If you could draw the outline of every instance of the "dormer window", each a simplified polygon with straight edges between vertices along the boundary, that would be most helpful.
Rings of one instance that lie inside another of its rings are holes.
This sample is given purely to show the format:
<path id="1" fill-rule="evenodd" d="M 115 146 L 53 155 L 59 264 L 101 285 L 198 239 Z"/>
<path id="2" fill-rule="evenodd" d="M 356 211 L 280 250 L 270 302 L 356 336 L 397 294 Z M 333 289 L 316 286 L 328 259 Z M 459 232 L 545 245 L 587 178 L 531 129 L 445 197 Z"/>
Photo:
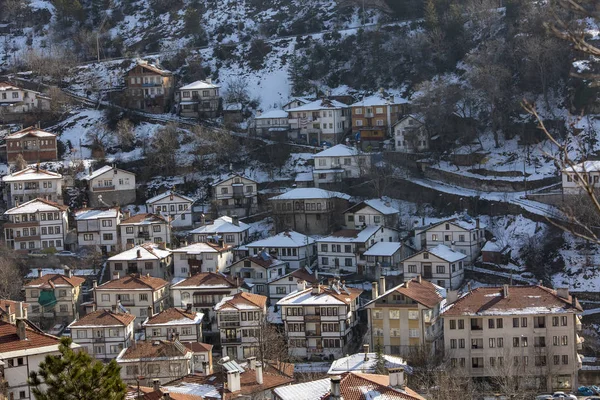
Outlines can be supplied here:
<path id="1" fill-rule="evenodd" d="M 429 254 L 428 252 L 424 252 L 423 254 L 423 258 L 425 259 L 429 259 Z"/>

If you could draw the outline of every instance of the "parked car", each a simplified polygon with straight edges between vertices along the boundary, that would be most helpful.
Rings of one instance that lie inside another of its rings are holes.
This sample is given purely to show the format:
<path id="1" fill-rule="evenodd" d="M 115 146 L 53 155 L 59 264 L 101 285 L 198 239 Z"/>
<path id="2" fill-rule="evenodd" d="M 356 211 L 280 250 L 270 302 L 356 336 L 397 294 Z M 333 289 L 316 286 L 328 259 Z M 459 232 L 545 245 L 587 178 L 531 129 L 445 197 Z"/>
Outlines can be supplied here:
<path id="1" fill-rule="evenodd" d="M 61 335 L 61 336 L 66 337 L 71 337 L 71 329 L 70 327 L 66 327 L 63 331 Z"/>
<path id="2" fill-rule="evenodd" d="M 595 385 L 590 386 L 588 387 L 596 393 L 594 394 L 596 394 L 600 395 L 600 387 Z"/>
<path id="3" fill-rule="evenodd" d="M 48 332 L 50 335 L 59 336 L 60 336 L 63 331 L 64 331 L 65 325 L 63 324 L 57 324 L 53 326 Z"/>
<path id="4" fill-rule="evenodd" d="M 543 394 L 545 395 L 540 395 L 536 396 L 535 400 L 552 400 L 555 398 L 552 395 L 548 394 Z"/>
<path id="5" fill-rule="evenodd" d="M 600 397 L 596 396 L 592 397 L 588 397 L 584 400 L 600 400 Z"/>
<path id="6" fill-rule="evenodd" d="M 585 386 L 582 386 L 578 388 L 578 393 L 584 396 L 592 396 L 595 394 L 593 390 Z"/>
<path id="7" fill-rule="evenodd" d="M 563 399 L 578 400 L 576 396 L 572 394 L 567 394 L 563 392 L 559 391 L 553 394 L 553 398 L 556 399 Z"/>
<path id="8" fill-rule="evenodd" d="M 29 252 L 29 256 L 34 257 L 45 257 L 49 254 L 45 253 L 44 253 L 39 250 L 33 250 Z"/>
<path id="9" fill-rule="evenodd" d="M 66 256 L 75 257 L 78 255 L 70 251 L 64 250 L 57 253 L 58 256 Z"/>

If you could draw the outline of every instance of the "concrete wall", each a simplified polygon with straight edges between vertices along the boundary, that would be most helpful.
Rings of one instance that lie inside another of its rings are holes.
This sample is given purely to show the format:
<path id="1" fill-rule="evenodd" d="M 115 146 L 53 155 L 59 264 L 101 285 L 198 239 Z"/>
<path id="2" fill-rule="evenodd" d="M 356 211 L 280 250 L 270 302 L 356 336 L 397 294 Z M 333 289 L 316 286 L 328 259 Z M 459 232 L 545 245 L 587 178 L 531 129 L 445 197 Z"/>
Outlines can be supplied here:
<path id="1" fill-rule="evenodd" d="M 97 192 L 87 191 L 88 199 L 88 203 L 90 207 L 105 207 L 105 204 L 101 203 L 98 199 L 98 195 L 102 195 L 102 199 L 104 203 L 111 205 L 115 204 L 124 205 L 131 204 L 136 202 L 136 189 L 130 189 L 128 190 L 109 191 L 101 192 Z"/>

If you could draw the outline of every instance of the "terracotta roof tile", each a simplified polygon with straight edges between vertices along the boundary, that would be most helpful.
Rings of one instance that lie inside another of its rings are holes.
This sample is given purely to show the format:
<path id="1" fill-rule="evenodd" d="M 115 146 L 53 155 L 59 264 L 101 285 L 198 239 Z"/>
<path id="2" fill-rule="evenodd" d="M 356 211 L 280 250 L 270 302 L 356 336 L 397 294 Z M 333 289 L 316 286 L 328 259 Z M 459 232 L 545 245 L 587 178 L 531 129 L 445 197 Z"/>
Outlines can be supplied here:
<path id="1" fill-rule="evenodd" d="M 442 316 L 477 315 L 498 315 L 525 314 L 572 313 L 578 313 L 584 311 L 576 299 L 570 295 L 566 298 L 559 297 L 555 290 L 541 286 L 507 286 L 508 296 L 503 295 L 504 287 L 481 287 L 471 291 L 447 307 Z"/>
<path id="2" fill-rule="evenodd" d="M 242 263 L 245 261 L 251 261 L 258 265 L 263 267 L 264 268 L 268 268 L 274 265 L 282 264 L 282 262 L 275 257 L 268 255 L 264 258 L 259 254 L 258 255 L 250 256 L 238 261 L 238 263 Z"/>
<path id="3" fill-rule="evenodd" d="M 128 313 L 117 313 L 107 310 L 97 310 L 86 315 L 71 324 L 70 327 L 93 326 L 114 326 L 116 325 L 127 326 L 137 318 L 133 315 Z"/>
<path id="4" fill-rule="evenodd" d="M 0 299 L 0 313 L 6 312 L 7 305 L 8 306 L 10 306 L 11 312 L 12 314 L 16 311 L 19 306 L 20 302 L 6 299 Z M 23 307 L 26 308 L 30 305 L 28 304 L 23 302 Z"/>
<path id="5" fill-rule="evenodd" d="M 149 288 L 156 290 L 168 285 L 168 282 L 160 278 L 152 277 L 147 275 L 131 274 L 121 278 L 108 281 L 105 283 L 97 287 L 97 290 L 110 289 L 144 289 Z"/>
<path id="6" fill-rule="evenodd" d="M 130 360 L 151 358 L 174 357 L 182 357 L 189 353 L 190 351 L 179 343 L 171 341 L 162 340 L 160 341 L 139 341 L 127 348 L 125 352 L 119 357 L 124 360 Z"/>
<path id="7" fill-rule="evenodd" d="M 169 399 L 176 400 L 203 400 L 202 396 L 190 394 L 186 394 L 169 391 L 161 388 L 161 389 L 144 394 L 144 396 L 140 399 L 147 400 L 165 400 L 164 394 L 169 392 Z"/>
<path id="8" fill-rule="evenodd" d="M 167 223 L 166 219 L 160 215 L 148 213 L 140 213 L 142 214 L 137 214 L 126 219 L 122 220 L 121 224 L 133 224 L 140 223 L 145 221 L 149 223 L 155 223 L 153 222 L 162 223 Z"/>
<path id="9" fill-rule="evenodd" d="M 434 307 L 443 300 L 443 298 L 438 291 L 437 287 L 430 282 L 424 279 L 418 280 L 418 278 L 414 278 L 401 285 L 396 288 L 395 292 L 399 293 L 416 301 L 429 308 L 433 308 Z"/>
<path id="10" fill-rule="evenodd" d="M 188 319 L 193 322 L 197 317 L 196 312 L 186 312 L 186 310 L 177 308 L 168 308 L 157 314 L 153 316 L 147 321 L 143 324 L 147 325 L 160 324 L 164 324 L 170 322 L 184 319 Z"/>
<path id="11" fill-rule="evenodd" d="M 27 340 L 19 340 L 16 325 L 1 321 L 0 322 L 0 354 L 13 351 L 26 350 L 49 346 L 58 345 L 60 344 L 60 339 L 54 336 L 33 329 L 27 326 L 26 329 Z"/>
<path id="12" fill-rule="evenodd" d="M 212 352 L 213 346 L 213 345 L 205 343 L 199 342 L 182 342 L 183 345 L 190 350 L 194 352 Z"/>
<path id="13" fill-rule="evenodd" d="M 215 310 L 217 311 L 227 306 L 235 308 L 240 308 L 248 305 L 257 307 L 263 309 L 265 308 L 267 300 L 266 296 L 245 292 L 241 292 L 234 295 L 229 298 L 225 298 L 219 303 L 215 306 Z"/>
<path id="14" fill-rule="evenodd" d="M 412 390 L 408 388 L 401 389 L 395 388 L 389 386 L 389 376 L 354 372 L 345 373 L 340 383 L 341 396 L 345 400 L 369 400 L 373 398 L 384 398 L 387 400 L 425 400 L 424 398 Z M 320 399 L 327 400 L 331 398 L 330 392 Z"/>
<path id="15" fill-rule="evenodd" d="M 80 277 L 75 276 L 69 277 L 65 275 L 59 274 L 47 274 L 40 277 L 36 278 L 23 286 L 28 287 L 50 287 L 52 288 L 58 285 L 67 285 L 73 287 L 81 286 L 80 285 L 85 282 L 85 279 Z"/>
<path id="16" fill-rule="evenodd" d="M 235 280 L 231 278 L 218 273 L 209 272 L 205 273 L 199 273 L 188 278 L 182 281 L 173 286 L 183 287 L 188 286 L 208 286 L 223 285 L 230 288 L 235 288 L 239 287 L 235 282 Z"/>

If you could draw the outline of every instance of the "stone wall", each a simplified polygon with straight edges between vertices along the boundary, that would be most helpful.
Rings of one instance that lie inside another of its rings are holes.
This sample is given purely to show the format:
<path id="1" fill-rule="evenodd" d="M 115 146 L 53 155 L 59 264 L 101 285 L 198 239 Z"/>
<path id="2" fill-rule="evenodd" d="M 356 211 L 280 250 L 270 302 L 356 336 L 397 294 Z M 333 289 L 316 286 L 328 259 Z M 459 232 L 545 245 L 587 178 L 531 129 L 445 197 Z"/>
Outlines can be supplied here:
<path id="1" fill-rule="evenodd" d="M 131 204 L 136 202 L 136 192 L 135 188 L 130 190 L 109 191 L 103 192 L 95 192 L 87 191 L 88 199 L 88 203 L 90 207 L 104 207 L 107 206 L 103 203 L 110 205 L 118 204 L 122 206 L 123 205 Z M 98 195 L 102 195 L 102 203 L 98 199 Z"/>

